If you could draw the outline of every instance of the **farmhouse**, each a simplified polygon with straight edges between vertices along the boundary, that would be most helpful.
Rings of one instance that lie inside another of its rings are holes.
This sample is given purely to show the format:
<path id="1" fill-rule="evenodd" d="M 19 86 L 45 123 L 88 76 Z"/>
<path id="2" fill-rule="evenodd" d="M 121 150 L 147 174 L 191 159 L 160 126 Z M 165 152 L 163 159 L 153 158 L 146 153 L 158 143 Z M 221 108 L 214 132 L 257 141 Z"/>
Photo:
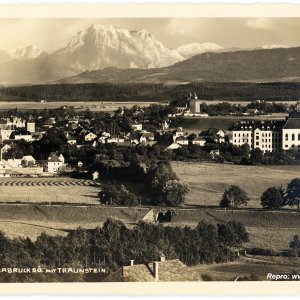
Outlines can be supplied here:
<path id="1" fill-rule="evenodd" d="M 180 281 L 201 281 L 200 273 L 193 269 L 188 267 L 178 259 L 168 260 L 162 256 L 159 261 L 155 261 L 147 264 L 134 264 L 134 260 L 131 260 L 129 266 L 124 266 L 118 270 L 107 277 L 104 281 L 111 282 L 149 282 Z"/>

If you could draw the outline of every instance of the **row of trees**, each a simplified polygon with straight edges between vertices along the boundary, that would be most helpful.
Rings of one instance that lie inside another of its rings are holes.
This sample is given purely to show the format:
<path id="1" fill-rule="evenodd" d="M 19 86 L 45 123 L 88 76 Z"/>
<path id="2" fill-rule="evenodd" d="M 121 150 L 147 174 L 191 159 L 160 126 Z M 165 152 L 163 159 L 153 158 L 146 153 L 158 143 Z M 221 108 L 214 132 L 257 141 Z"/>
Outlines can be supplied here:
<path id="1" fill-rule="evenodd" d="M 42 233 L 34 243 L 28 238 L 20 238 L 10 239 L 0 232 L 1 266 L 9 267 L 18 266 L 18 268 L 35 267 L 45 268 L 43 267 L 60 268 L 68 267 L 79 268 L 102 268 L 106 270 L 106 274 L 101 274 L 95 277 L 87 274 L 70 274 L 46 273 L 35 274 L 5 273 L 1 272 L 0 276 L 1 282 L 69 281 L 101 281 L 103 277 L 123 266 L 128 264 L 130 259 L 134 259 L 137 264 L 150 262 L 159 258 L 162 253 L 169 259 L 178 258 L 188 265 L 205 264 L 217 262 L 218 263 L 235 259 L 234 250 L 240 247 L 243 243 L 248 241 L 248 235 L 243 224 L 234 221 L 216 225 L 200 222 L 196 228 L 184 227 L 167 227 L 140 222 L 130 230 L 122 222 L 109 219 L 104 223 L 103 228 L 98 227 L 92 231 L 79 228 L 69 233 L 66 237 L 60 236 L 52 236 Z"/>
<path id="2" fill-rule="evenodd" d="M 279 209 L 284 206 L 288 205 L 292 207 L 297 206 L 298 212 L 300 209 L 300 178 L 295 178 L 289 182 L 286 189 L 284 189 L 281 187 L 275 187 L 275 186 L 267 188 L 261 195 L 261 204 L 263 208 L 270 209 Z M 229 207 L 236 208 L 242 205 L 248 206 L 246 205 L 250 199 L 247 194 L 244 190 L 237 186 L 233 185 L 226 189 L 221 199 L 220 204 L 221 207 Z"/>
<path id="3" fill-rule="evenodd" d="M 143 191 L 148 197 L 143 196 L 143 200 L 138 196 L 127 188 L 126 188 L 124 184 L 112 183 L 104 184 L 101 192 L 99 192 L 100 202 L 106 204 L 127 205 L 125 206 L 141 204 L 173 206 L 178 206 L 184 203 L 186 195 L 189 191 L 189 188 L 187 184 L 181 181 L 172 169 L 170 163 L 166 161 L 162 161 L 155 163 L 151 162 L 148 166 L 138 162 L 130 164 L 128 167 L 122 167 L 116 168 L 114 173 L 110 172 L 110 177 L 113 173 L 112 179 L 122 178 L 122 182 L 134 182 L 135 190 L 139 184 Z"/>

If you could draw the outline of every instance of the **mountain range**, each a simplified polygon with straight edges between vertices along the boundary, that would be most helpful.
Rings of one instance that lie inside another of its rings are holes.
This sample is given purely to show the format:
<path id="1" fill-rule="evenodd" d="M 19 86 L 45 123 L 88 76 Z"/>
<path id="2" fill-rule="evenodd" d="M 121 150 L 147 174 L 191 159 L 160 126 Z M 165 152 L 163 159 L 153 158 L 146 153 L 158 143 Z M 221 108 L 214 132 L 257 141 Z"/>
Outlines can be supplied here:
<path id="1" fill-rule="evenodd" d="M 264 49 L 242 50 L 238 48 L 226 49 L 216 43 L 195 43 L 184 45 L 175 49 L 168 49 L 150 33 L 145 30 L 138 31 L 123 29 L 108 25 L 94 24 L 85 30 L 78 32 L 66 46 L 50 54 L 33 46 L 21 47 L 7 51 L 0 50 L 0 84 L 5 85 L 55 83 L 116 82 L 147 82 L 184 83 L 194 81 L 255 81 L 296 80 L 300 75 L 299 66 L 300 48 L 287 48 L 283 45 L 265 45 Z"/>

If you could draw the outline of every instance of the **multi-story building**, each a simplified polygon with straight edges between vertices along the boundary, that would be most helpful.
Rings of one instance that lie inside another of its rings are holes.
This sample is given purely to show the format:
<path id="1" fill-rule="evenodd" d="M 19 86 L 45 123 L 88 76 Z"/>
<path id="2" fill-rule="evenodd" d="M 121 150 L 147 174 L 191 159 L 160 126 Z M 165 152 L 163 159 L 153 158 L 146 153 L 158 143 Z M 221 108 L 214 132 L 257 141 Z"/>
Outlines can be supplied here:
<path id="1" fill-rule="evenodd" d="M 287 150 L 291 148 L 300 147 L 300 108 L 299 105 L 297 110 L 298 111 L 296 111 L 288 117 L 284 126 L 282 130 L 282 148 L 283 150 Z"/>
<path id="2" fill-rule="evenodd" d="M 247 120 L 245 121 L 241 121 L 236 124 L 233 129 L 232 136 L 232 142 L 234 145 L 241 146 L 245 144 L 249 145 L 251 149 L 259 148 L 264 152 L 275 152 L 281 150 L 282 132 L 282 128 L 284 124 L 284 121 L 265 121 Z"/>

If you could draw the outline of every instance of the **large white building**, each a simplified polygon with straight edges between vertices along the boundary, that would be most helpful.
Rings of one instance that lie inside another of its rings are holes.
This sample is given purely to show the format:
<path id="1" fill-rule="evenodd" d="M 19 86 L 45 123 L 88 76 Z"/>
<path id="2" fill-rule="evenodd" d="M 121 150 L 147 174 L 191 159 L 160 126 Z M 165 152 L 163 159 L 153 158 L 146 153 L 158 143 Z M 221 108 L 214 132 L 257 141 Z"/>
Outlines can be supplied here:
<path id="1" fill-rule="evenodd" d="M 293 114 L 289 116 L 282 130 L 282 148 L 283 150 L 287 150 L 291 148 L 300 147 L 300 110 L 298 107 L 298 111 L 294 112 Z"/>
<path id="2" fill-rule="evenodd" d="M 300 149 L 300 103 L 298 103 L 295 111 L 288 116 L 286 120 L 272 121 L 244 120 L 235 124 L 232 133 L 232 143 L 235 145 L 240 146 L 246 143 L 250 146 L 250 149 L 258 148 L 265 152 L 274 152 L 280 150 L 288 150 L 294 148 Z"/>
<path id="3" fill-rule="evenodd" d="M 237 146 L 241 146 L 245 144 L 249 145 L 251 149 L 259 148 L 264 152 L 274 152 L 278 151 L 283 148 L 281 144 L 282 138 L 282 129 L 284 125 L 284 121 L 266 121 L 244 120 L 246 121 L 241 121 L 236 124 L 235 125 L 232 132 L 232 143 Z"/>

